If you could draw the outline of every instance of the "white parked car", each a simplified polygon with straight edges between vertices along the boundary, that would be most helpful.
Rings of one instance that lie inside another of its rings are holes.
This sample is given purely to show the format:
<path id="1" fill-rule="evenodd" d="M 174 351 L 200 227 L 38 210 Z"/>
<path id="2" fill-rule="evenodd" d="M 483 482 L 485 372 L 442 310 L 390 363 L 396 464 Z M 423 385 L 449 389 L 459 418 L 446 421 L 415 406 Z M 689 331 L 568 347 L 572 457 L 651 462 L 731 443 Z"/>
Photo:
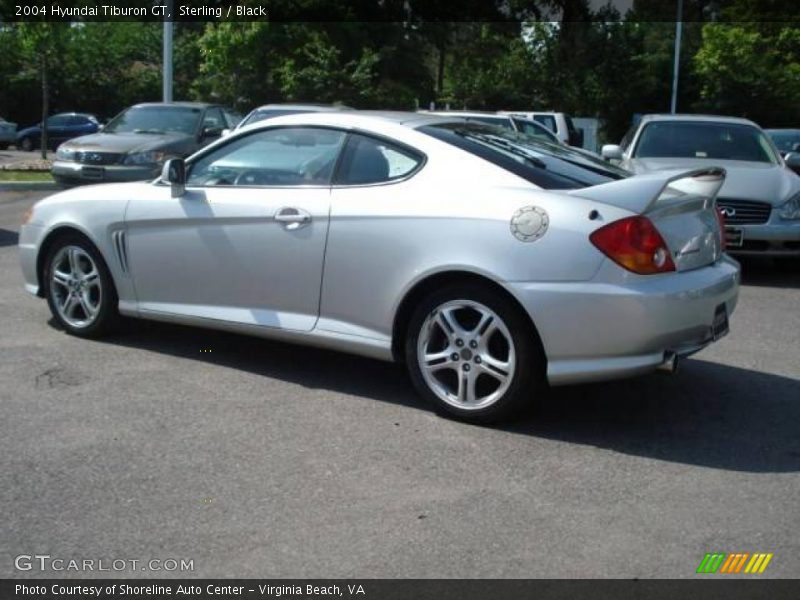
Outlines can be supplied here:
<path id="1" fill-rule="evenodd" d="M 501 114 L 528 119 L 539 123 L 554 133 L 559 140 L 564 144 L 579 148 L 583 146 L 584 137 L 582 130 L 576 128 L 571 118 L 568 114 L 561 112 L 535 111 L 497 111 Z"/>
<path id="2" fill-rule="evenodd" d="M 620 145 L 605 145 L 602 150 L 603 157 L 617 162 L 625 168 L 639 174 L 656 172 L 667 169 L 717 166 L 726 169 L 726 180 L 718 195 L 717 203 L 725 217 L 727 228 L 727 249 L 731 254 L 782 257 L 800 257 L 800 177 L 790 169 L 769 137 L 757 124 L 742 118 L 700 115 L 647 115 L 625 135 Z"/>

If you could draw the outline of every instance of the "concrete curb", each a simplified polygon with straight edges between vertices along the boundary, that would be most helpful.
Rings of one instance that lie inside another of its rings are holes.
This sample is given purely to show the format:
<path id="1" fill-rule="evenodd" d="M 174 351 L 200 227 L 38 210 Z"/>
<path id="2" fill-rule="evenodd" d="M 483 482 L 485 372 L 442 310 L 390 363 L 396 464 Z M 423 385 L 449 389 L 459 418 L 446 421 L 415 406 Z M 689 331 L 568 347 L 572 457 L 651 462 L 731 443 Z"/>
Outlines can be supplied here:
<path id="1" fill-rule="evenodd" d="M 7 191 L 53 191 L 61 189 L 59 185 L 55 182 L 31 181 L 23 181 L 15 182 L 9 181 L 7 182 L 0 182 L 0 192 Z"/>

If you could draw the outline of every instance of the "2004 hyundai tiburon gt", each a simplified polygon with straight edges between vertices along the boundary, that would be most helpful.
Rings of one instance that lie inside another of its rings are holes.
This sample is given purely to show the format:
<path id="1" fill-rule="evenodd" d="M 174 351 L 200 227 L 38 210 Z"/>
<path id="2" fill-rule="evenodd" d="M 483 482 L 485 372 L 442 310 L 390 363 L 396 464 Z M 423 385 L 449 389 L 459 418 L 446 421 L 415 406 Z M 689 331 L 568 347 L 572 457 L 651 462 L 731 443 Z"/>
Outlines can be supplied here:
<path id="1" fill-rule="evenodd" d="M 648 372 L 700 349 L 725 333 L 738 295 L 739 265 L 723 253 L 715 196 L 725 177 L 721 169 L 664 172 L 634 177 L 601 161 L 521 134 L 453 118 L 417 114 L 352 112 L 291 115 L 249 126 L 183 160 L 169 160 L 160 179 L 151 183 L 99 185 L 60 193 L 36 203 L 20 233 L 20 252 L 27 290 L 46 298 L 55 318 L 68 333 L 91 338 L 108 332 L 122 315 L 219 328 L 405 362 L 418 391 L 444 413 L 475 421 L 497 420 L 526 405 L 547 386 L 615 378 Z"/>

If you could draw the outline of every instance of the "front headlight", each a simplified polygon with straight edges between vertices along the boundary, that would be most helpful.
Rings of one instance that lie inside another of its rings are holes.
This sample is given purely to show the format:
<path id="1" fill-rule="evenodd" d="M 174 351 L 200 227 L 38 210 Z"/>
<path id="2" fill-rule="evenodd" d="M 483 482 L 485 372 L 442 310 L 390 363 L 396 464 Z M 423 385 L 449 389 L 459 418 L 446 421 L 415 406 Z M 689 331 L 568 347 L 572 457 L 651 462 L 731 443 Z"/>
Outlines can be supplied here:
<path id="1" fill-rule="evenodd" d="M 57 150 L 56 155 L 56 159 L 64 161 L 74 161 L 76 152 L 60 146 Z"/>
<path id="2" fill-rule="evenodd" d="M 798 192 L 779 208 L 779 214 L 781 218 L 789 220 L 795 220 L 800 219 L 800 192 Z"/>
<path id="3" fill-rule="evenodd" d="M 141 152 L 129 154 L 124 160 L 124 164 L 131 165 L 153 165 L 162 163 L 166 157 L 166 153 L 159 151 L 148 151 L 146 152 Z"/>

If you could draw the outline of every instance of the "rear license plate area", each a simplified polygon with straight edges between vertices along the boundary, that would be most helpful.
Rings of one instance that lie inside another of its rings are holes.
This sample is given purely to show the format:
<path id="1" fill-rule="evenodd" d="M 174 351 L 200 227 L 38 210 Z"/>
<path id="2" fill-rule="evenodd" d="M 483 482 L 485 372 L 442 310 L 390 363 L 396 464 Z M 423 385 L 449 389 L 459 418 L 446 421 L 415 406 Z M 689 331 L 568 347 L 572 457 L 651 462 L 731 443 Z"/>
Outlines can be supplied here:
<path id="1" fill-rule="evenodd" d="M 714 317 L 712 323 L 712 336 L 714 341 L 715 341 L 728 334 L 729 328 L 727 309 L 726 305 L 723 303 L 718 306 L 715 310 Z"/>
<path id="2" fill-rule="evenodd" d="M 742 247 L 743 243 L 743 230 L 731 227 L 725 227 L 725 233 L 726 247 L 735 248 Z"/>

